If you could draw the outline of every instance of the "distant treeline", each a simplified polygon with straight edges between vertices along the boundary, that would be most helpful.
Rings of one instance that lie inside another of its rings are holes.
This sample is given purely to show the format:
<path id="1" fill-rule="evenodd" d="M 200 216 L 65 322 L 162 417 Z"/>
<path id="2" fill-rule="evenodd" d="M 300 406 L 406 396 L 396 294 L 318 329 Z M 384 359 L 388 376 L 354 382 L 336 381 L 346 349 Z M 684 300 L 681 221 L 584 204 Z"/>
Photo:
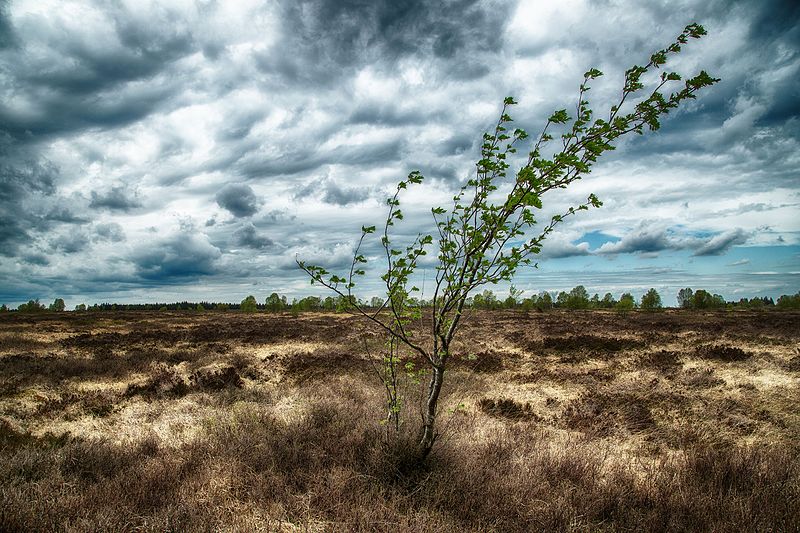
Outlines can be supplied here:
<path id="1" fill-rule="evenodd" d="M 544 291 L 529 297 L 522 297 L 522 292 L 511 286 L 508 296 L 499 298 L 492 290 L 485 290 L 466 301 L 470 307 L 476 309 L 514 309 L 546 311 L 552 309 L 614 309 L 623 311 L 632 309 L 655 310 L 663 308 L 661 296 L 656 289 L 651 288 L 638 301 L 627 291 L 617 299 L 609 292 L 602 297 L 597 293 L 591 296 L 583 285 L 579 285 L 571 290 L 552 293 Z M 344 311 L 349 307 L 346 298 L 329 296 L 325 298 L 310 296 L 289 302 L 285 296 L 273 292 L 260 304 L 254 295 L 249 296 L 239 303 L 213 302 L 189 302 L 128 304 L 106 303 L 89 305 L 80 304 L 75 307 L 75 311 L 207 311 L 212 310 L 250 312 L 262 311 L 273 312 Z M 720 295 L 700 289 L 683 288 L 677 294 L 678 307 L 688 309 L 800 309 L 800 291 L 793 295 L 781 295 L 776 302 L 768 297 L 743 298 L 737 301 L 727 301 Z M 16 311 L 23 312 L 65 312 L 64 299 L 58 298 L 47 307 L 36 299 L 20 305 Z M 376 297 L 366 300 L 353 297 L 352 301 L 365 308 L 378 309 L 384 306 L 384 299 Z M 411 298 L 412 305 L 429 308 L 433 303 L 429 300 Z M 0 312 L 12 311 L 5 305 L 1 305 Z"/>

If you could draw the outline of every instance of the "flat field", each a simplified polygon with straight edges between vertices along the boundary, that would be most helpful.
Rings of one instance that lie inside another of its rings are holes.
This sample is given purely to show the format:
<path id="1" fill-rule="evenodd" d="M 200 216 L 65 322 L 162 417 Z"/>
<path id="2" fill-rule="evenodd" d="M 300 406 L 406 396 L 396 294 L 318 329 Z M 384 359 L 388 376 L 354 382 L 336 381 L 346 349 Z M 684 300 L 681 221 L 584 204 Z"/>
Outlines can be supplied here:
<path id="1" fill-rule="evenodd" d="M 405 424 L 396 436 L 384 426 L 383 389 L 374 372 L 384 338 L 357 318 L 342 314 L 130 313 L 0 314 L 0 531 L 259 531 L 800 531 L 800 312 L 549 312 L 486 311 L 469 313 L 448 371 L 436 450 L 423 466 L 408 459 L 419 420 L 418 400 L 424 385 L 406 384 Z"/>

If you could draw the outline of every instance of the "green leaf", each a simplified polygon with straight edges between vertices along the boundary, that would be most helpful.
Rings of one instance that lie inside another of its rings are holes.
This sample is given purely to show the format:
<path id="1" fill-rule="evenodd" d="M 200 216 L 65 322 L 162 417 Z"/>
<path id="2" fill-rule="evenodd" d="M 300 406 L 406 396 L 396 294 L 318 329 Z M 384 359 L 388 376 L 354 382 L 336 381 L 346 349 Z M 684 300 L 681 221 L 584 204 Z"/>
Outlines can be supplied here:
<path id="1" fill-rule="evenodd" d="M 589 79 L 594 79 L 599 77 L 603 75 L 603 73 L 597 69 L 593 68 L 588 71 L 584 73 L 584 78 Z"/>
<path id="2" fill-rule="evenodd" d="M 561 124 L 565 123 L 570 120 L 570 118 L 567 113 L 566 109 L 561 109 L 554 112 L 548 120 L 553 123 Z"/>

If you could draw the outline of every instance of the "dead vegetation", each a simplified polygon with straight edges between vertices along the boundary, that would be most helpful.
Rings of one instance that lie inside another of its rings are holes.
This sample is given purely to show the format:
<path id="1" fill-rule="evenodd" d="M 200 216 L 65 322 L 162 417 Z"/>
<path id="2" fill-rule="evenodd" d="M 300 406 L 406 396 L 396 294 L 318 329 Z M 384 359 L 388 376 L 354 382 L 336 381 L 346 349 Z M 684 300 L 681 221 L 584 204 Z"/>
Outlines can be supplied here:
<path id="1" fill-rule="evenodd" d="M 396 440 L 386 440 L 380 387 L 363 348 L 361 323 L 342 315 L 279 315 L 119 313 L 0 317 L 0 531 L 178 530 L 625 531 L 795 531 L 800 529 L 800 378 L 797 374 L 800 315 L 791 313 L 558 313 L 480 312 L 468 317 L 463 344 L 453 361 L 440 441 L 426 465 L 415 464 L 407 452 L 414 437 L 414 385 L 408 385 L 407 423 Z"/>

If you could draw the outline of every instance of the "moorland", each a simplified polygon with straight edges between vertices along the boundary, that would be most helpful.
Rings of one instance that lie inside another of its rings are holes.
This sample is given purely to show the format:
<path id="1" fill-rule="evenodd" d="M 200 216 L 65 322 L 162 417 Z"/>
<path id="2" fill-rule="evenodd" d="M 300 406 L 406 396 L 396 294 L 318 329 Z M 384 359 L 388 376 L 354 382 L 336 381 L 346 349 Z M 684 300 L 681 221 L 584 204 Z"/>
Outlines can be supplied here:
<path id="1" fill-rule="evenodd" d="M 380 361 L 383 337 L 354 316 L 334 313 L 130 312 L 6 313 L 0 321 L 0 531 L 43 531 L 332 531 L 355 530 L 428 531 L 800 531 L 800 312 L 667 310 L 659 312 L 573 311 L 470 311 L 450 364 L 436 447 L 423 465 L 409 459 L 419 421 L 416 401 L 424 384 L 405 383 L 405 422 L 398 434 L 384 425 L 383 389 L 373 366 Z"/>

